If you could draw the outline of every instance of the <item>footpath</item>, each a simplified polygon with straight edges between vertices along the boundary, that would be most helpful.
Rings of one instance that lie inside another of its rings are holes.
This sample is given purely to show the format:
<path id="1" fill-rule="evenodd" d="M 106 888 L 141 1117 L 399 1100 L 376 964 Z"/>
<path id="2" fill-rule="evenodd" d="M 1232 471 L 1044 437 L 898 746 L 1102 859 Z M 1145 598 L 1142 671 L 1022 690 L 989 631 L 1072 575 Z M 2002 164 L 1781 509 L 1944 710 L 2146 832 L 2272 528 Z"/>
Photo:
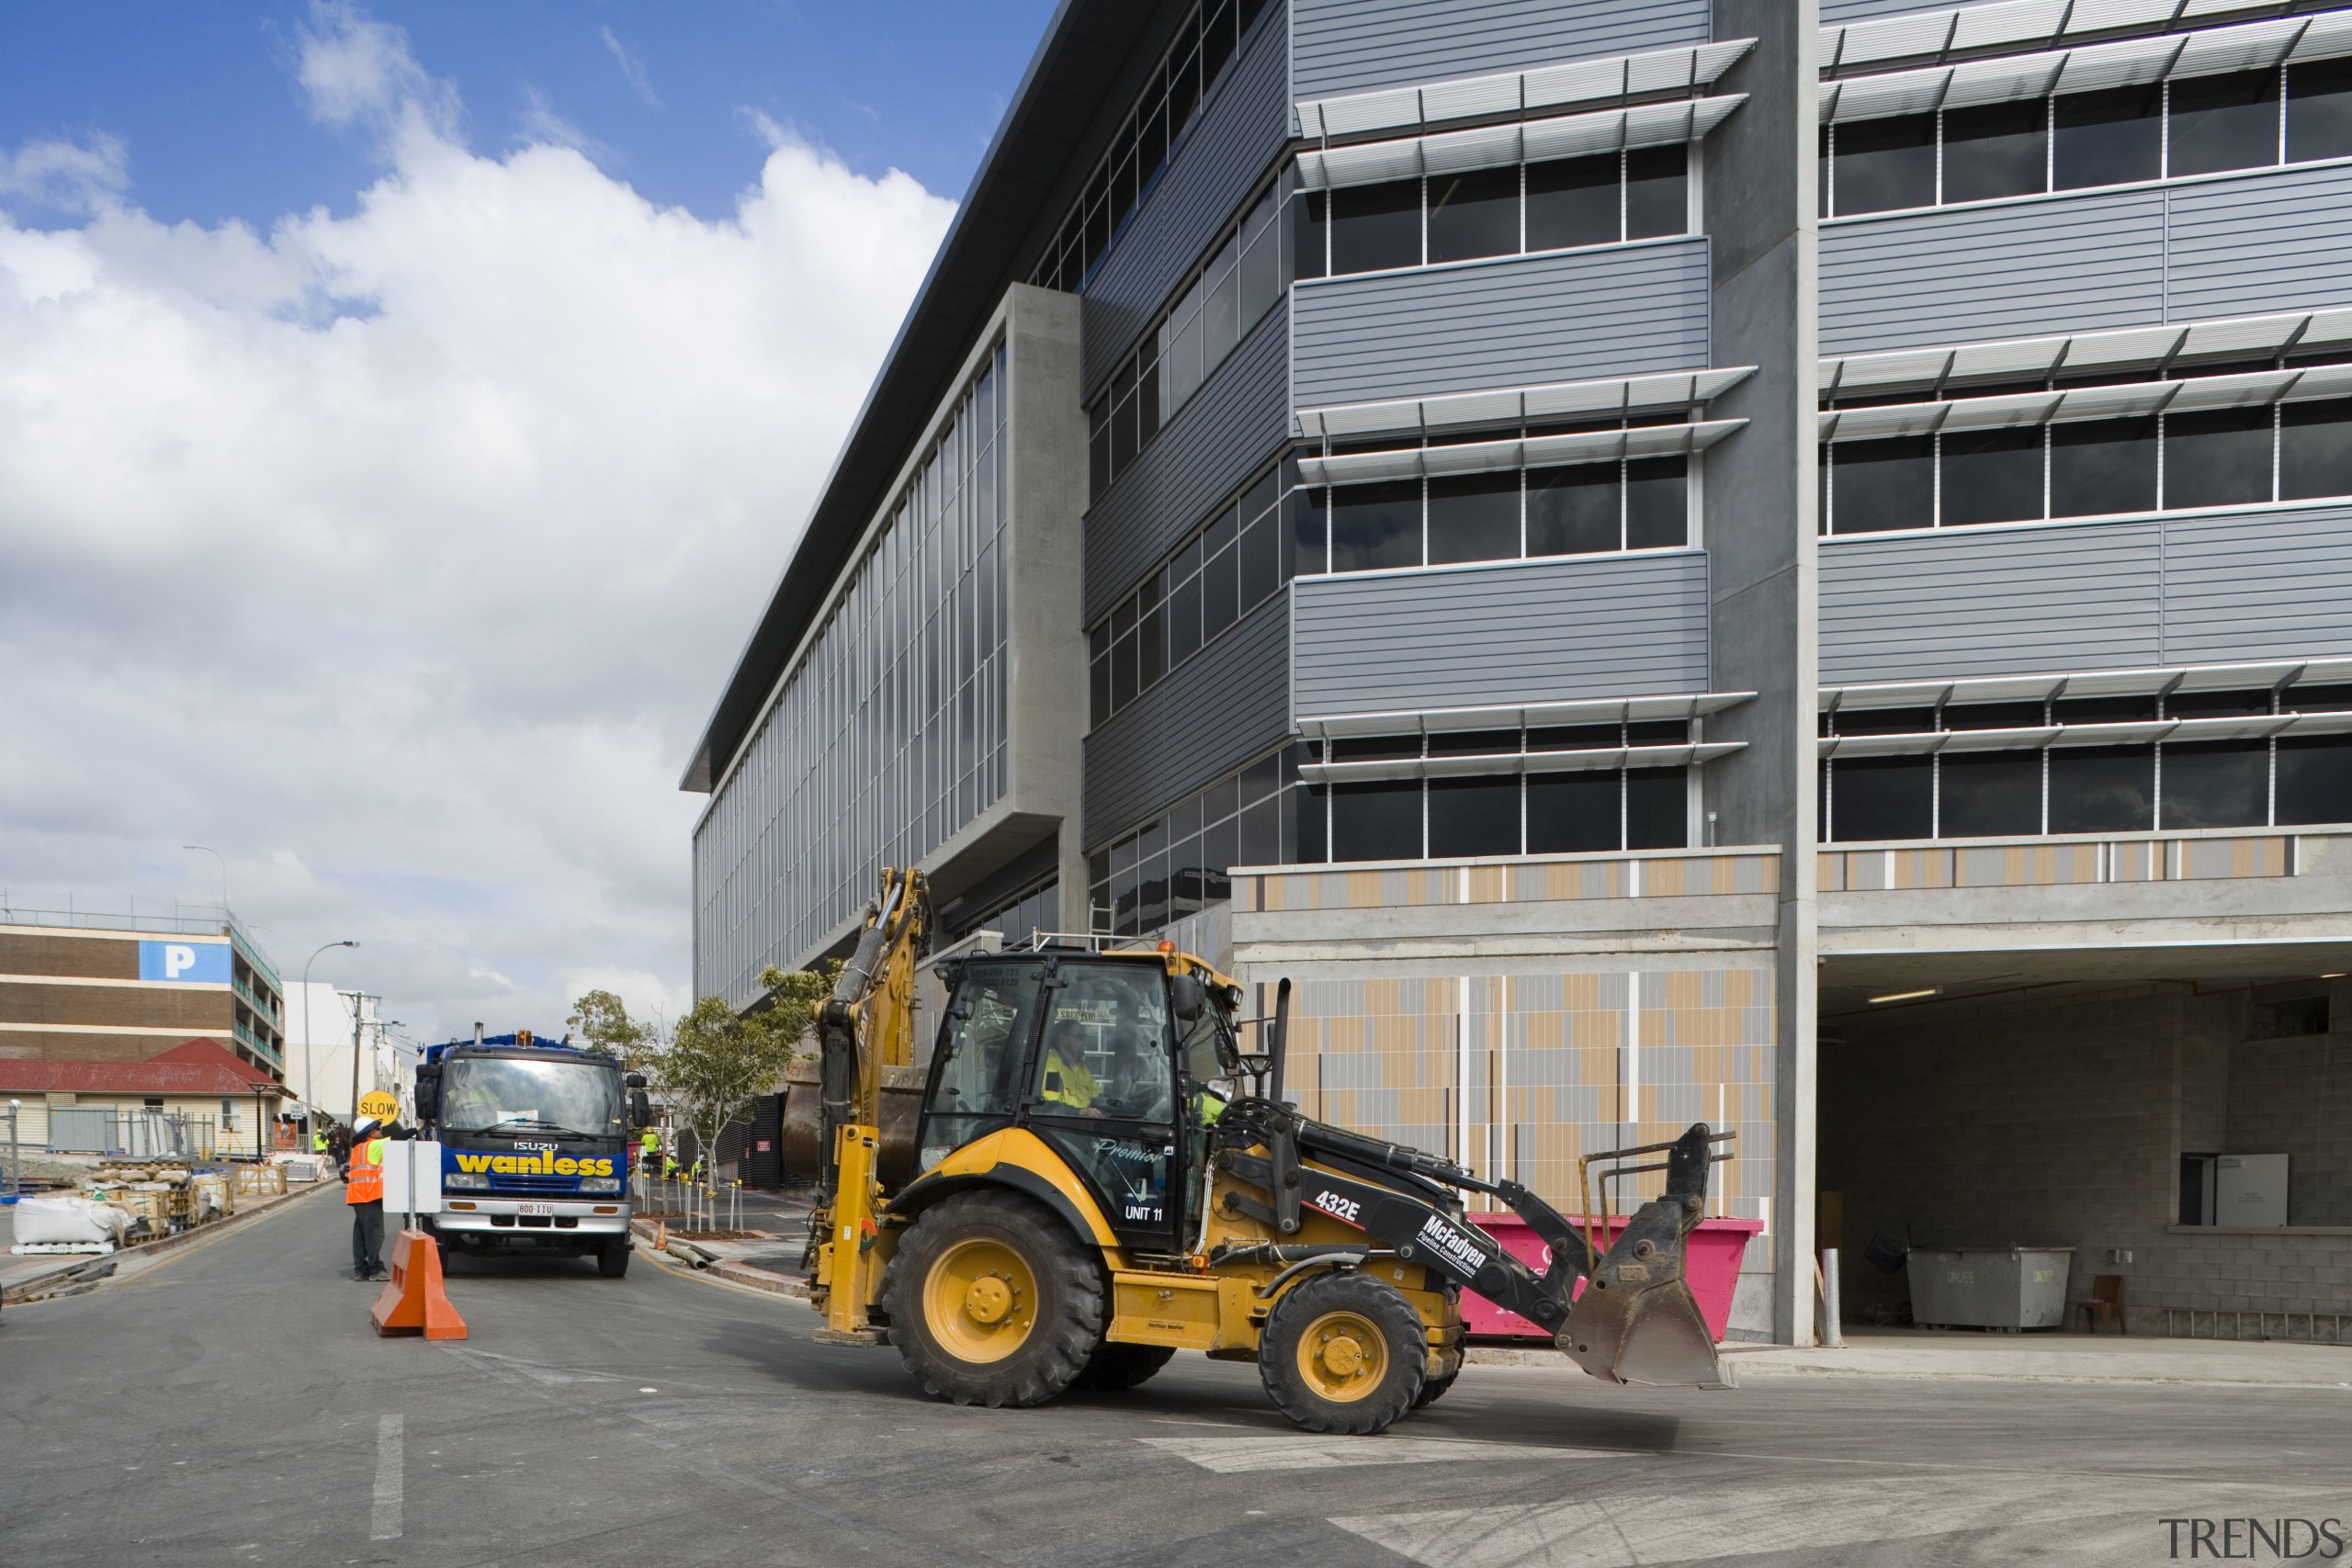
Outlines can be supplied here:
<path id="1" fill-rule="evenodd" d="M 13 1256 L 6 1249 L 14 1243 L 14 1206 L 0 1206 L 0 1307 L 83 1293 L 110 1279 L 132 1276 L 158 1258 L 228 1233 L 328 1188 L 342 1192 L 340 1180 L 290 1186 L 285 1194 L 237 1195 L 235 1212 L 227 1217 L 153 1239 L 136 1242 L 107 1254 L 41 1254 Z"/>
<path id="2" fill-rule="evenodd" d="M 1889 1379 L 2352 1389 L 2352 1347 L 2272 1340 L 2228 1340 L 2039 1333 L 2023 1335 L 1849 1327 L 1842 1348 L 1725 1344 L 1723 1359 L 1738 1379 L 1848 1377 Z M 800 1262 L 815 1193 L 806 1188 L 783 1193 L 743 1193 L 740 1228 L 724 1234 L 682 1233 L 670 1222 L 640 1218 L 636 1224 L 639 1244 L 650 1252 L 661 1238 L 663 1265 L 686 1269 L 734 1285 L 806 1301 L 808 1288 Z M 1473 1343 L 1469 1363 L 1554 1370 L 1564 1375 L 1582 1376 L 1563 1353 L 1533 1344 Z"/>

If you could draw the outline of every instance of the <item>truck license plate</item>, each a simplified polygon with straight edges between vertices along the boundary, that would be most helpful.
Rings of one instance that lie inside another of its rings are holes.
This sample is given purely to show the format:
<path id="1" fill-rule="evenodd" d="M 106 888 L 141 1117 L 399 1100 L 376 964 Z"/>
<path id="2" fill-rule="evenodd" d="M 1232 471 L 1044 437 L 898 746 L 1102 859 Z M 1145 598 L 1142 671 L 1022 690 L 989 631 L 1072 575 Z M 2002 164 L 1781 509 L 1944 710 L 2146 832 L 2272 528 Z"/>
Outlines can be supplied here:
<path id="1" fill-rule="evenodd" d="M 517 1205 L 517 1212 L 524 1215 L 552 1215 L 554 1212 L 554 1204 L 548 1202 L 522 1202 Z"/>

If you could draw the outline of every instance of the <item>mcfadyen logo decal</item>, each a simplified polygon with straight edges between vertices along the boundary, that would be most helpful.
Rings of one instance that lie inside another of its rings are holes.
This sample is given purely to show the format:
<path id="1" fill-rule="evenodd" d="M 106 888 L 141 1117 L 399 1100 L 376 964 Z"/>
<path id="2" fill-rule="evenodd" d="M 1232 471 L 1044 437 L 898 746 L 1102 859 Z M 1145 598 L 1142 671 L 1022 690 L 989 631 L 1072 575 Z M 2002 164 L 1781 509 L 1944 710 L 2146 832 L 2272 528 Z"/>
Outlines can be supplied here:
<path id="1" fill-rule="evenodd" d="M 1475 1276 L 1486 1261 L 1485 1252 L 1476 1243 L 1436 1215 L 1430 1215 L 1421 1227 L 1417 1239 L 1432 1248 L 1465 1276 Z"/>

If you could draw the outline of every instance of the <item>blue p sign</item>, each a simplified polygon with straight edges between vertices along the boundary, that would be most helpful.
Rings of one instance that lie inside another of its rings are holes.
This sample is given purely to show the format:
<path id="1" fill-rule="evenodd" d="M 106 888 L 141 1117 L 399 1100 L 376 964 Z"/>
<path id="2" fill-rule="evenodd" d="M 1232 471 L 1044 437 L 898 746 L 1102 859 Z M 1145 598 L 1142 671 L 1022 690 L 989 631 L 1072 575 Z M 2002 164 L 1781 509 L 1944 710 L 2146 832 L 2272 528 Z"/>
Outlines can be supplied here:
<path id="1" fill-rule="evenodd" d="M 227 983 L 232 979 L 228 943 L 220 942 L 141 940 L 140 943 L 140 979 L 173 983 Z"/>

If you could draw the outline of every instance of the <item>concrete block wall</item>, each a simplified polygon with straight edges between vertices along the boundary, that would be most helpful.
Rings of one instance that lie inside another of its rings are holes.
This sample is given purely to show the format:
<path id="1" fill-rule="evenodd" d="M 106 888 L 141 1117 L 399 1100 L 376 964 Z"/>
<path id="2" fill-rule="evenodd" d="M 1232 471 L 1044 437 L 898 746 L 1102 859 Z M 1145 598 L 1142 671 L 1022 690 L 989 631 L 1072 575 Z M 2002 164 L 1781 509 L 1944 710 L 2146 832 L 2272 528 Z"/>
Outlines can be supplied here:
<path id="1" fill-rule="evenodd" d="M 2337 1032 L 2323 1035 L 2240 1043 L 2231 1048 L 2226 1142 L 2213 1146 L 2233 1153 L 2284 1153 L 2290 1156 L 2289 1224 L 2293 1226 L 2352 1226 L 2352 1035 Z"/>
<path id="2" fill-rule="evenodd" d="M 1919 1245 L 2059 1245 L 2075 1247 L 2069 1297 L 2086 1296 L 2095 1275 L 2123 1274 L 2133 1332 L 2165 1333 L 2165 1308 L 2352 1313 L 2352 1228 L 2332 1235 L 2297 1227 L 2266 1234 L 2178 1226 L 2178 1157 L 2181 1152 L 2242 1148 L 2238 1104 L 2278 1102 L 2278 1084 L 2301 1082 L 2306 1141 L 2313 1110 L 2308 1072 L 2341 1059 L 2308 1041 L 2264 1054 L 2258 1078 L 2240 1084 L 2245 993 L 2175 985 L 2139 985 L 2054 997 L 2043 992 L 1899 1009 L 1829 1021 L 1822 1048 L 1820 1189 L 1840 1195 L 1847 1314 L 1857 1319 L 1906 1299 L 1904 1276 L 1883 1276 L 1860 1258 L 1871 1235 L 1883 1233 Z M 2310 1161 L 2312 1176 L 2331 1195 L 2346 1181 L 2342 1146 L 2330 1143 L 2334 1165 Z"/>

